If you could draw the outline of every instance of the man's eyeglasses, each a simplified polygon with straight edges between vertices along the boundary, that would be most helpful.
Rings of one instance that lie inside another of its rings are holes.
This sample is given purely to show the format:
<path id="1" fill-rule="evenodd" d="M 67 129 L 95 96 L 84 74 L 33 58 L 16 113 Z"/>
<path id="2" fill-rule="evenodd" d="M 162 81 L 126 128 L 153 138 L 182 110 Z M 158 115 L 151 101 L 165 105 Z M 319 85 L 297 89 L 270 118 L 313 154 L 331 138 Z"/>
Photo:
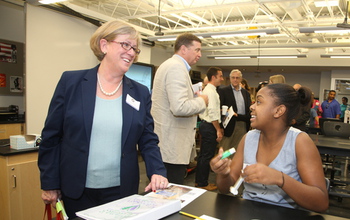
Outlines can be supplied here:
<path id="1" fill-rule="evenodd" d="M 122 47 L 124 49 L 128 51 L 132 49 L 134 50 L 136 54 L 140 54 L 141 50 L 130 45 L 129 43 L 125 42 L 109 41 L 111 42 L 120 44 Z"/>

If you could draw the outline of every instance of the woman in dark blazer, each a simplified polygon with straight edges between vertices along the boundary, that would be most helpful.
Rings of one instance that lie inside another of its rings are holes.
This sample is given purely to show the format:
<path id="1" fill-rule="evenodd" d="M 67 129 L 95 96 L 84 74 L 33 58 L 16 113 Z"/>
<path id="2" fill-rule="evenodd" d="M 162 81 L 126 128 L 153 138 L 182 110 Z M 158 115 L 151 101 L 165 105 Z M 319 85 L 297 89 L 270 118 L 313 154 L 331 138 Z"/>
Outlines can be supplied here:
<path id="1" fill-rule="evenodd" d="M 150 113 L 151 104 L 150 93 L 146 87 L 124 76 L 140 52 L 138 46 L 140 42 L 139 33 L 129 25 L 118 21 L 110 21 L 98 28 L 91 38 L 90 45 L 94 53 L 101 62 L 95 68 L 84 70 L 64 72 L 57 86 L 50 105 L 48 114 L 42 134 L 42 140 L 39 150 L 38 165 L 40 169 L 41 187 L 43 189 L 42 198 L 46 204 L 50 203 L 55 205 L 57 199 L 62 197 L 69 218 L 75 217 L 75 212 L 138 193 L 139 179 L 138 154 L 139 149 L 146 165 L 146 169 L 150 182 L 145 191 L 154 190 L 167 187 L 168 182 L 158 145 L 158 138 L 154 131 L 153 119 Z"/>

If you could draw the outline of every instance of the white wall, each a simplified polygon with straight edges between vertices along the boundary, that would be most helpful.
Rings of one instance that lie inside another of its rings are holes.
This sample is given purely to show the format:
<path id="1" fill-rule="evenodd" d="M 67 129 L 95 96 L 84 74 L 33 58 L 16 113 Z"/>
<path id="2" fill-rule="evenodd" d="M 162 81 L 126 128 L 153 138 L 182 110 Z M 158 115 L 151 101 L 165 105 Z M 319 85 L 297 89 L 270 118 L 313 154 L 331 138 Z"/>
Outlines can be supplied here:
<path id="1" fill-rule="evenodd" d="M 26 32 L 27 70 L 26 80 L 27 84 L 26 105 L 26 111 L 27 133 L 41 133 L 47 113 L 50 101 L 57 83 L 63 71 L 77 69 L 90 68 L 96 65 L 97 61 L 89 47 L 89 41 L 90 37 L 97 27 L 82 20 L 68 16 L 43 8 L 27 4 L 26 19 Z"/>
<path id="2" fill-rule="evenodd" d="M 152 64 L 158 67 L 161 64 L 166 60 L 171 57 L 174 53 L 174 52 L 169 51 L 161 47 L 157 46 L 156 46 L 152 48 L 151 55 L 151 64 Z"/>
<path id="3" fill-rule="evenodd" d="M 90 49 L 89 42 L 91 36 L 97 28 L 97 27 L 83 20 L 46 9 L 27 4 L 26 26 L 27 65 L 27 94 L 26 98 L 27 102 L 26 108 L 27 116 L 27 133 L 41 133 L 47 113 L 50 101 L 57 83 L 62 73 L 67 70 L 84 69 L 93 67 L 98 64 L 98 61 Z M 151 50 L 149 47 L 140 45 L 141 53 L 139 59 L 140 62 L 149 63 Z"/>
<path id="4" fill-rule="evenodd" d="M 25 43 L 25 23 L 24 8 L 16 5 L 0 1 L 0 39 L 3 39 L 18 42 Z M 11 96 L 5 95 L 7 96 L 0 95 L 0 107 L 6 107 L 10 105 L 18 105 L 20 113 L 24 112 L 25 107 L 25 103 L 24 96 Z"/>

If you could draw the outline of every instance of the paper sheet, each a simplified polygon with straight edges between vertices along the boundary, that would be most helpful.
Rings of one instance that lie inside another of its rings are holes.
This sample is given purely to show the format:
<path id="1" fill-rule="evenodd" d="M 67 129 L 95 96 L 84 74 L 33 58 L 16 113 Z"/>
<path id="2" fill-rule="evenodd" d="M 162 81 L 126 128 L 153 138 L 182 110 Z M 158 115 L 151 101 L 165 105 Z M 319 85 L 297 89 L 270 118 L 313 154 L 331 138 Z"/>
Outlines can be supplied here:
<path id="1" fill-rule="evenodd" d="M 228 109 L 225 120 L 223 123 L 223 126 L 225 129 L 231 119 L 234 115 L 235 113 L 232 107 L 232 106 Z"/>
<path id="2" fill-rule="evenodd" d="M 202 85 L 203 83 L 202 82 L 198 82 L 198 83 L 192 85 L 193 90 L 195 94 L 198 92 L 201 94 L 202 90 Z"/>
<path id="3" fill-rule="evenodd" d="M 220 219 L 205 215 L 203 215 L 199 217 L 202 219 L 209 220 L 220 220 Z"/>
<path id="4" fill-rule="evenodd" d="M 170 183 L 167 189 L 159 190 L 155 192 L 151 192 L 145 195 L 145 196 L 149 196 L 157 198 L 168 199 L 180 199 L 181 201 L 181 208 L 185 207 L 187 205 L 195 199 L 204 193 L 206 190 L 199 188 L 181 185 Z"/>

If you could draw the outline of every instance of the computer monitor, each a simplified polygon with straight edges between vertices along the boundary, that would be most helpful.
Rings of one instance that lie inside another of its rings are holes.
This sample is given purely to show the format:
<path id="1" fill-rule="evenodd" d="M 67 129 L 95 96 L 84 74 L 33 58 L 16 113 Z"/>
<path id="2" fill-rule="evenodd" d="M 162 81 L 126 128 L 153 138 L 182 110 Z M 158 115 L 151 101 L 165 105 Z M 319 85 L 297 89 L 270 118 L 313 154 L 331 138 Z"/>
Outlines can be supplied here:
<path id="1" fill-rule="evenodd" d="M 153 83 L 154 71 L 155 68 L 154 65 L 138 62 L 133 64 L 132 64 L 129 69 L 126 73 L 125 75 L 130 78 L 148 87 L 149 91 L 151 91 Z"/>

